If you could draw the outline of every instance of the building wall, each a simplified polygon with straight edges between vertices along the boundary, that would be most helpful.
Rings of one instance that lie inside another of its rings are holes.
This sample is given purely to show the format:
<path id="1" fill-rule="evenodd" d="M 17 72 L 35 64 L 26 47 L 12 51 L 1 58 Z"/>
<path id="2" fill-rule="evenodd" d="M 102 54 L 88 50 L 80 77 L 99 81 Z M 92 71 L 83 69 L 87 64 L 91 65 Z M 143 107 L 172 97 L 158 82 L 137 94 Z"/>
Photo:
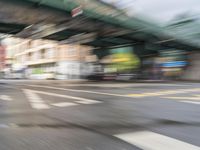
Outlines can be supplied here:
<path id="1" fill-rule="evenodd" d="M 14 56 L 15 61 L 16 59 L 16 63 L 23 64 L 28 65 L 26 66 L 32 65 L 36 65 L 45 63 L 49 63 L 56 62 L 57 58 L 57 44 L 53 42 L 49 42 L 40 40 L 36 40 L 32 41 L 24 42 L 24 44 L 20 45 L 21 46 L 16 49 L 18 49 L 16 54 Z"/>
<path id="2" fill-rule="evenodd" d="M 91 55 L 91 47 L 86 46 L 74 45 L 60 45 L 58 49 L 58 54 L 57 69 L 57 73 L 59 74 L 57 78 L 60 79 L 75 79 L 80 78 L 85 75 L 85 71 L 87 71 L 84 69 L 86 64 L 85 63 L 87 59 L 86 59 L 88 55 Z"/>
<path id="3" fill-rule="evenodd" d="M 5 54 L 6 55 L 4 46 L 0 45 L 0 71 L 4 71 L 3 70 L 5 67 L 5 56 L 6 58 Z"/>
<path id="4" fill-rule="evenodd" d="M 57 42 L 48 40 L 31 40 L 17 39 L 12 41 L 11 44 L 6 48 L 9 50 L 9 54 L 8 58 L 12 57 L 12 64 L 16 64 L 19 66 L 21 65 L 26 67 L 30 75 L 32 73 L 37 73 L 59 72 L 58 68 L 59 69 L 66 74 L 70 74 L 70 76 L 74 74 L 77 76 L 81 74 L 81 67 L 87 59 L 86 60 L 87 56 L 91 54 L 91 47 L 86 46 L 74 45 L 59 45 Z M 10 54 L 11 50 L 14 53 Z"/>
<path id="5" fill-rule="evenodd" d="M 87 56 L 90 55 L 91 55 L 91 47 L 86 46 L 74 45 L 61 45 L 59 46 L 58 47 L 58 61 L 62 61 L 66 60 L 73 61 L 83 61 L 83 62 L 85 61 Z"/>

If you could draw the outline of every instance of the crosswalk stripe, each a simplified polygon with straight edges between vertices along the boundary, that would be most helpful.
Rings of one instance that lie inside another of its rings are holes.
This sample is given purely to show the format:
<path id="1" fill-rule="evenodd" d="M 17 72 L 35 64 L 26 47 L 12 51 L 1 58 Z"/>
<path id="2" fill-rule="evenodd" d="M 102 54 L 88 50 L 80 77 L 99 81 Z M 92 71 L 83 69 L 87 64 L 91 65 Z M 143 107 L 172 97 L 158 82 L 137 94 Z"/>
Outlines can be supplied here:
<path id="1" fill-rule="evenodd" d="M 59 90 L 68 91 L 77 92 L 86 93 L 95 94 L 111 96 L 121 97 L 136 98 L 148 97 L 155 96 L 160 96 L 167 95 L 178 94 L 192 92 L 200 91 L 200 88 L 186 89 L 181 89 L 169 90 L 165 90 L 157 92 L 153 92 L 149 93 L 151 92 L 142 93 L 126 94 L 127 95 L 111 93 L 101 92 L 92 91 L 84 90 L 73 89 L 65 88 L 56 87 L 40 85 L 26 85 L 25 83 L 25 86 L 35 87 L 39 87 L 43 88 Z"/>
<path id="2" fill-rule="evenodd" d="M 112 93 L 100 92 L 93 91 L 83 90 L 72 89 L 66 88 L 55 87 L 49 86 L 35 85 L 24 85 L 26 86 L 35 87 L 39 87 L 49 89 L 59 90 L 68 91 L 74 92 L 87 93 L 93 94 L 104 95 L 110 96 L 123 97 L 129 97 L 130 99 L 130 96 L 117 94 Z"/>
<path id="3" fill-rule="evenodd" d="M 76 103 L 67 102 L 63 102 L 51 104 L 53 106 L 61 107 L 74 106 L 80 104 L 92 104 L 103 103 L 100 101 L 95 100 L 79 97 L 70 96 L 66 95 L 63 95 L 55 93 L 51 93 L 42 91 L 38 91 L 27 89 L 23 89 L 23 90 L 29 101 L 32 107 L 32 108 L 37 109 L 49 109 L 50 107 L 49 105 L 45 104 L 45 103 L 41 98 L 41 97 L 36 94 L 42 94 L 50 96 L 60 97 L 64 98 L 73 99 L 78 100 L 74 102 Z"/>
<path id="4" fill-rule="evenodd" d="M 43 103 L 31 103 L 32 108 L 37 109 L 48 109 L 51 108 L 47 105 Z"/>
<path id="5" fill-rule="evenodd" d="M 93 104 L 102 103 L 102 102 L 95 100 L 91 100 L 87 99 L 89 100 L 80 101 L 76 101 L 77 103 L 84 104 Z"/>
<path id="6" fill-rule="evenodd" d="M 33 92 L 33 94 L 37 93 L 51 96 L 60 97 L 65 98 L 79 100 L 77 101 L 75 102 L 77 103 L 88 104 L 103 103 L 100 101 L 94 100 L 85 98 L 72 96 L 59 94 L 55 93 L 52 93 L 41 91 L 29 90 Z M 35 95 L 34 97 L 36 97 Z"/>
<path id="7" fill-rule="evenodd" d="M 78 104 L 70 102 L 59 102 L 61 103 L 57 103 L 51 104 L 51 105 L 59 107 L 63 107 L 74 106 L 78 105 Z"/>
<path id="8" fill-rule="evenodd" d="M 0 99 L 6 101 L 12 101 L 12 98 L 10 96 L 6 95 L 0 95 Z"/>
<path id="9" fill-rule="evenodd" d="M 116 137 L 127 142 L 140 148 L 144 150 L 200 150 L 200 147 L 184 142 L 167 136 L 156 133 L 149 131 L 140 131 L 138 132 L 128 133 L 116 135 L 114 136 Z"/>
<path id="10" fill-rule="evenodd" d="M 25 89 L 23 89 L 23 91 L 27 97 L 30 103 L 32 108 L 37 109 L 48 109 L 51 107 L 49 105 L 45 104 L 45 102 L 35 93 L 31 90 Z"/>

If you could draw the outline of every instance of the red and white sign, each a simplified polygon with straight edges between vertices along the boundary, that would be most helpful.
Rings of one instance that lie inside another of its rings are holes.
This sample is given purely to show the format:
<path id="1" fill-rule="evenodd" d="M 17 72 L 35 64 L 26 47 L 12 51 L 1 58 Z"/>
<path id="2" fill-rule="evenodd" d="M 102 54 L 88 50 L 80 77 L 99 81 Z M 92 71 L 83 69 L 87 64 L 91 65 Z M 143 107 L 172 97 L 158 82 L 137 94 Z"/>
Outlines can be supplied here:
<path id="1" fill-rule="evenodd" d="M 4 69 L 5 65 L 5 56 L 6 58 L 5 54 L 6 56 L 5 49 L 4 47 L 0 45 L 0 70 Z"/>
<path id="2" fill-rule="evenodd" d="M 74 8 L 71 13 L 72 17 L 75 17 L 83 13 L 83 11 L 81 6 Z"/>

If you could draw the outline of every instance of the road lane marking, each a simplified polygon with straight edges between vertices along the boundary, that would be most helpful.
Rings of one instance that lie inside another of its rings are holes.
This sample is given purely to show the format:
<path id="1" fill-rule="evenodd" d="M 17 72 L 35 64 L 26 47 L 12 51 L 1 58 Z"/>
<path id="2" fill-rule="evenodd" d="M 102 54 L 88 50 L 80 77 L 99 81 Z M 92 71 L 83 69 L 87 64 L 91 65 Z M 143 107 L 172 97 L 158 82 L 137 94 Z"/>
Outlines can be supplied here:
<path id="1" fill-rule="evenodd" d="M 76 101 L 77 103 L 84 104 L 93 104 L 102 103 L 102 102 L 95 100 L 88 100 L 90 99 L 86 100 Z"/>
<path id="2" fill-rule="evenodd" d="M 61 103 L 57 103 L 51 104 L 51 105 L 59 107 L 63 107 L 74 106 L 78 105 L 78 104 L 70 102 L 59 102 Z"/>
<path id="3" fill-rule="evenodd" d="M 71 96 L 58 94 L 56 93 L 52 93 L 41 91 L 32 90 L 28 89 L 23 89 L 23 90 L 29 101 L 32 107 L 32 108 L 37 109 L 49 109 L 50 107 L 49 105 L 45 104 L 45 103 L 38 94 L 42 94 L 50 96 L 60 97 L 62 98 L 73 99 L 78 100 L 74 102 L 76 103 L 67 102 L 64 102 L 51 104 L 52 106 L 65 107 L 70 106 L 74 106 L 80 104 L 92 104 L 103 103 L 100 101 L 84 98 Z"/>
<path id="4" fill-rule="evenodd" d="M 102 103 L 102 102 L 95 100 L 85 98 L 79 97 L 70 96 L 66 95 L 56 94 L 58 93 L 52 93 L 41 91 L 30 90 L 32 91 L 32 92 L 46 95 L 58 97 L 72 99 L 79 100 L 74 102 L 77 102 L 75 103 L 89 104 Z"/>
<path id="5" fill-rule="evenodd" d="M 128 94 L 127 96 L 133 97 L 137 97 L 137 98 L 141 97 L 145 97 L 158 96 L 168 95 L 179 94 L 191 92 L 195 92 L 200 91 L 200 88 L 194 88 L 192 89 L 182 89 L 170 90 L 166 90 L 158 92 L 145 93 L 137 94 Z"/>
<path id="6" fill-rule="evenodd" d="M 37 109 L 48 109 L 51 107 L 49 105 L 45 104 L 45 103 L 34 91 L 26 89 L 23 89 L 24 94 L 25 94 L 29 101 L 32 108 Z"/>
<path id="7" fill-rule="evenodd" d="M 199 105 L 200 103 L 200 102 L 194 101 L 182 101 L 180 102 L 187 103 L 195 104 Z"/>
<path id="8" fill-rule="evenodd" d="M 182 100 L 186 99 L 184 100 L 200 100 L 200 97 L 162 97 L 164 98 L 171 99 Z"/>
<path id="9" fill-rule="evenodd" d="M 27 85 L 25 86 L 35 87 L 39 87 L 49 89 L 59 90 L 68 91 L 74 92 L 87 93 L 93 94 L 106 95 L 110 96 L 123 97 L 129 97 L 130 99 L 130 96 L 123 95 L 111 93 L 98 92 L 85 90 L 79 90 L 73 89 L 63 88 L 48 86 L 34 85 Z"/>
<path id="10" fill-rule="evenodd" d="M 200 147 L 184 142 L 173 138 L 156 133 L 148 131 L 140 131 L 138 132 L 129 133 L 114 135 L 114 136 L 129 143 L 138 147 L 144 150 L 200 150 Z"/>
<path id="11" fill-rule="evenodd" d="M 124 88 L 128 87 L 127 88 L 135 87 L 148 86 L 152 86 L 150 87 L 154 86 L 156 87 L 157 86 L 188 86 L 190 85 L 176 84 L 170 84 L 162 83 L 164 84 L 160 83 L 152 83 L 154 84 L 150 83 L 145 84 L 143 83 L 138 83 L 140 84 L 134 83 L 125 83 L 121 84 L 71 84 L 59 85 L 62 86 L 69 86 L 78 87 L 82 86 L 93 87 L 100 87 L 115 88 L 122 88 L 120 87 Z"/>
<path id="12" fill-rule="evenodd" d="M 37 109 L 48 109 L 51 108 L 47 105 L 43 103 L 31 103 L 32 108 Z"/>
<path id="13" fill-rule="evenodd" d="M 27 85 L 25 86 L 35 87 L 39 87 L 49 89 L 59 90 L 68 91 L 77 92 L 86 93 L 95 94 L 111 96 L 121 97 L 132 98 L 140 98 L 145 97 L 160 96 L 167 95 L 178 94 L 192 92 L 200 91 L 200 88 L 186 89 L 181 89 L 169 90 L 165 90 L 157 92 L 152 92 L 142 93 L 126 94 L 126 95 L 110 93 L 103 92 L 99 92 L 84 90 L 71 89 L 67 88 L 54 87 L 50 86 L 36 85 Z"/>
<path id="14" fill-rule="evenodd" d="M 0 99 L 4 101 L 12 101 L 12 98 L 10 96 L 6 95 L 0 95 Z"/>
<path id="15" fill-rule="evenodd" d="M 188 97 L 181 97 L 177 96 L 163 97 L 164 98 L 172 99 L 181 100 L 189 100 L 196 101 L 200 101 L 200 95 L 194 94 L 192 96 Z"/>

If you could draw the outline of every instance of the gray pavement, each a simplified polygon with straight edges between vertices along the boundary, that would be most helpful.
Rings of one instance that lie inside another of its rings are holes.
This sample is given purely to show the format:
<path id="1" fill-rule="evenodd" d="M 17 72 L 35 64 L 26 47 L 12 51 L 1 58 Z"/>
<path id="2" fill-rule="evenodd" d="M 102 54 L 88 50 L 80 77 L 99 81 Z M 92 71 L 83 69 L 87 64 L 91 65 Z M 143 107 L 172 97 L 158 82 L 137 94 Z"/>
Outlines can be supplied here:
<path id="1" fill-rule="evenodd" d="M 95 83 L 81 82 L 45 81 L 35 82 L 37 81 L 16 81 L 0 80 L 0 150 L 24 150 L 22 149 L 39 150 L 53 149 L 60 150 L 108 150 L 112 149 L 117 150 L 135 150 L 139 149 L 150 150 L 200 150 L 200 84 L 187 82 L 159 83 Z"/>

